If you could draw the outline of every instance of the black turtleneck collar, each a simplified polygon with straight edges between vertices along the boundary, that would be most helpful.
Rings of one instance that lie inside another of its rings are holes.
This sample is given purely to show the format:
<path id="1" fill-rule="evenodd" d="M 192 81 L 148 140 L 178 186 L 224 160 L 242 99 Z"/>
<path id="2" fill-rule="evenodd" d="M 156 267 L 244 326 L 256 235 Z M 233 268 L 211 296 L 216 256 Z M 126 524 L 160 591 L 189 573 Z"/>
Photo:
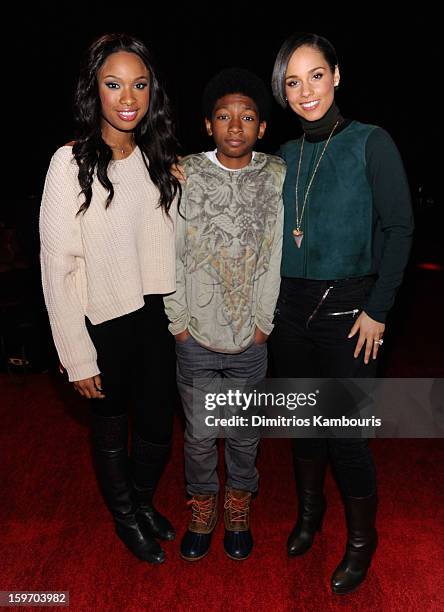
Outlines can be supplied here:
<path id="1" fill-rule="evenodd" d="M 350 124 L 351 120 L 342 117 L 334 99 L 332 105 L 323 117 L 315 121 L 308 121 L 301 117 L 299 117 L 307 142 L 319 142 L 327 139 L 329 136 L 336 122 L 339 122 L 334 132 L 333 137 L 344 129 Z"/>

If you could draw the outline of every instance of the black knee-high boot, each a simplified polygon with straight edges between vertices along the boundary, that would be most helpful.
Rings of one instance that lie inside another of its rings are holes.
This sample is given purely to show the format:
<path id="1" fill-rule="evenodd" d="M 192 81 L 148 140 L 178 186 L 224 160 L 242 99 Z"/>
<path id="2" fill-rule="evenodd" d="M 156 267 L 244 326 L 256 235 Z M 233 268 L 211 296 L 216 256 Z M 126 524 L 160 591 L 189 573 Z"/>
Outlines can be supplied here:
<path id="1" fill-rule="evenodd" d="M 322 522 L 326 507 L 326 502 L 323 492 L 323 488 L 327 464 L 327 457 L 305 459 L 294 456 L 294 466 L 298 497 L 298 515 L 296 524 L 287 541 L 287 551 L 290 556 L 296 556 L 301 555 L 308 551 L 312 545 L 315 533 L 321 530 Z"/>
<path id="2" fill-rule="evenodd" d="M 132 476 L 136 505 L 137 518 L 145 532 L 149 532 L 153 536 L 165 540 L 174 540 L 176 533 L 169 520 L 157 511 L 153 504 L 153 497 L 161 475 L 170 455 L 171 444 L 159 444 L 145 441 L 133 430 L 132 439 L 131 458 Z"/>
<path id="3" fill-rule="evenodd" d="M 377 503 L 377 494 L 361 498 L 344 497 L 348 536 L 346 550 L 343 559 L 333 574 L 331 580 L 332 589 L 335 593 L 344 594 L 354 591 L 364 580 L 377 546 L 377 532 L 375 526 Z"/>
<path id="4" fill-rule="evenodd" d="M 108 417 L 92 413 L 92 443 L 97 477 L 104 497 L 115 523 L 116 533 L 133 554 L 142 560 L 152 563 L 160 563 L 164 561 L 164 553 L 155 539 L 142 531 L 136 516 L 136 508 L 132 493 L 132 488 L 129 473 L 129 464 L 127 447 L 128 427 L 128 420 L 126 415 Z"/>

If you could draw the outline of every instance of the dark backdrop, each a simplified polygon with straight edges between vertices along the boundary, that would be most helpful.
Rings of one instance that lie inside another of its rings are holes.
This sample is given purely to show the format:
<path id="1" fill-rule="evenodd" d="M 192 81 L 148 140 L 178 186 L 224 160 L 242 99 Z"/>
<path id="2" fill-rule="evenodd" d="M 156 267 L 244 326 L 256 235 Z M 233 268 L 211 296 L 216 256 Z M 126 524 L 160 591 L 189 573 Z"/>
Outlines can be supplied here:
<path id="1" fill-rule="evenodd" d="M 444 306 L 443 285 L 441 142 L 442 85 L 443 77 L 441 39 L 436 15 L 416 9 L 415 14 L 393 13 L 389 21 L 387 6 L 356 4 L 347 10 L 338 4 L 329 16 L 318 2 L 309 13 L 275 0 L 267 4 L 219 2 L 176 4 L 160 3 L 72 3 L 44 4 L 30 9 L 21 4 L 3 23 L 3 56 L 1 64 L 2 126 L 4 170 L 0 200 L 0 228 L 4 244 L 0 244 L 0 334 L 2 358 L 22 352 L 37 353 L 34 361 L 49 362 L 41 346 L 52 347 L 40 285 L 38 258 L 38 212 L 45 174 L 53 151 L 73 138 L 72 99 L 81 57 L 92 39 L 108 31 L 127 31 L 140 37 L 151 47 L 176 113 L 182 154 L 208 149 L 213 146 L 204 133 L 200 102 L 204 85 L 217 70 L 237 64 L 257 72 L 268 85 L 276 52 L 285 38 L 294 31 L 313 31 L 329 38 L 338 51 L 342 82 L 336 98 L 344 116 L 383 126 L 394 137 L 404 159 L 413 195 L 417 228 L 410 266 L 391 319 L 392 346 L 406 355 L 417 355 L 408 370 L 404 364 L 401 375 L 435 375 L 443 372 L 441 347 L 444 342 L 441 313 Z M 272 153 L 281 142 L 299 135 L 298 121 L 292 113 L 280 110 L 275 103 L 262 148 Z M 411 343 L 415 338 L 423 343 L 412 352 Z M 425 264 L 439 267 L 438 273 L 420 266 Z"/>
<path id="2" fill-rule="evenodd" d="M 203 133 L 200 100 L 205 81 L 217 71 L 227 66 L 238 65 L 254 70 L 269 84 L 275 56 L 285 37 L 295 30 L 313 31 L 329 38 L 338 50 L 342 79 L 337 98 L 343 115 L 383 126 L 391 133 L 401 150 L 413 189 L 424 183 L 428 189 L 435 189 L 434 170 L 436 161 L 429 152 L 430 140 L 438 126 L 427 119 L 441 112 L 440 84 L 443 72 L 433 32 L 433 16 L 403 14 L 389 23 L 385 12 L 373 5 L 345 16 L 338 11 L 335 19 L 319 19 L 319 5 L 307 18 L 297 9 L 284 8 L 283 2 L 270 3 L 262 9 L 255 3 L 231 3 L 209 2 L 200 7 L 194 3 L 186 6 L 162 3 L 123 3 L 117 5 L 58 5 L 56 9 L 45 6 L 23 15 L 11 25 L 11 44 L 5 66 L 11 72 L 6 93 L 14 94 L 6 100 L 4 120 L 12 134 L 8 149 L 16 153 L 10 157 L 11 173 L 21 175 L 20 185 L 5 183 L 12 195 L 39 195 L 50 156 L 57 147 L 73 139 L 72 96 L 82 54 L 93 38 L 108 31 L 128 31 L 139 36 L 152 48 L 177 115 L 179 136 L 185 153 L 197 151 L 211 146 Z M 281 111 L 276 104 L 262 148 L 272 152 L 279 143 L 296 135 L 299 128 L 293 114 Z"/>

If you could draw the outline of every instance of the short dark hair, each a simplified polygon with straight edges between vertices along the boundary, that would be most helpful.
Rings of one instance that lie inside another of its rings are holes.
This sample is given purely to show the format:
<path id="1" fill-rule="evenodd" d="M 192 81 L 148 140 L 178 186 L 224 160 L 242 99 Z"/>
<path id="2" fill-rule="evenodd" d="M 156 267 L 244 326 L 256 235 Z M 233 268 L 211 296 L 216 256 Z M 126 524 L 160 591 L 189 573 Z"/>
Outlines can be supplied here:
<path id="1" fill-rule="evenodd" d="M 237 93 L 250 97 L 255 103 L 257 107 L 260 121 L 267 120 L 270 112 L 271 102 L 271 97 L 263 80 L 255 74 L 246 69 L 235 67 L 225 69 L 213 76 L 206 86 L 203 95 L 203 111 L 206 118 L 211 119 L 216 102 L 225 95 Z"/>
<path id="2" fill-rule="evenodd" d="M 327 38 L 311 33 L 297 32 L 288 37 L 282 45 L 277 55 L 273 70 L 272 79 L 272 89 L 274 97 L 279 105 L 284 108 L 287 106 L 285 91 L 285 76 L 290 58 L 297 49 L 303 46 L 310 46 L 315 48 L 322 54 L 333 73 L 338 63 L 337 55 L 335 49 Z"/>

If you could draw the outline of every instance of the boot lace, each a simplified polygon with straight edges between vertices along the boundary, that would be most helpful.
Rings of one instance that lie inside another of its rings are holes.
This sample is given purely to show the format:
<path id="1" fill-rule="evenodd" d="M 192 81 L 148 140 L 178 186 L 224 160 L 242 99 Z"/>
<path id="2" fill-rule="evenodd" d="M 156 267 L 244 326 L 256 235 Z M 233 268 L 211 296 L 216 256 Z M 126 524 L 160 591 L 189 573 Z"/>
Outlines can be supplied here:
<path id="1" fill-rule="evenodd" d="M 224 508 L 229 511 L 229 518 L 230 522 L 235 523 L 235 522 L 246 523 L 248 519 L 249 512 L 250 506 L 250 495 L 243 498 L 237 498 L 232 496 L 231 492 L 228 492 L 226 500 L 224 504 Z"/>
<path id="2" fill-rule="evenodd" d="M 186 503 L 191 506 L 192 510 L 192 521 L 198 524 L 208 525 L 211 515 L 213 511 L 213 505 L 214 501 L 212 497 L 207 500 L 199 500 L 194 497 Z"/>

